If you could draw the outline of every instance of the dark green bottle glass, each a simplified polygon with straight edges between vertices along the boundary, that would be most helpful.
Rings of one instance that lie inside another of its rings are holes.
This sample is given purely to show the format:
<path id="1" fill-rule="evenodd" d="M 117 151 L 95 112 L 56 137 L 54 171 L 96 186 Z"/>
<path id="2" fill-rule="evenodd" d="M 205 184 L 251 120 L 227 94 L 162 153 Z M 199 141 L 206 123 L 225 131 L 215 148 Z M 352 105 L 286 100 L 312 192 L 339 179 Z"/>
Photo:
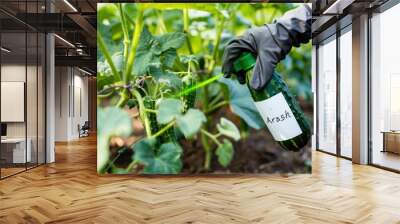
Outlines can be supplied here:
<path id="1" fill-rule="evenodd" d="M 270 80 L 262 90 L 255 90 L 250 87 L 249 84 L 253 74 L 253 68 L 256 62 L 255 57 L 250 53 L 243 53 L 240 58 L 235 61 L 234 66 L 234 70 L 237 72 L 246 72 L 246 81 L 255 104 L 268 129 L 276 141 L 285 149 L 293 151 L 297 151 L 307 145 L 311 135 L 311 129 L 297 101 L 289 91 L 287 86 L 278 73 L 274 72 Z"/>

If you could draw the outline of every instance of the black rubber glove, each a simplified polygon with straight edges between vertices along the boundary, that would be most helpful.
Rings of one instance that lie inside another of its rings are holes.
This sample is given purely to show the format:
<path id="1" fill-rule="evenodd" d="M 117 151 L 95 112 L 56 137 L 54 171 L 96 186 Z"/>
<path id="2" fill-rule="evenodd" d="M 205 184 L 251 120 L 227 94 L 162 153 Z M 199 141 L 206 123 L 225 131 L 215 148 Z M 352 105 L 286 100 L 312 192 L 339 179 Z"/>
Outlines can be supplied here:
<path id="1" fill-rule="evenodd" d="M 253 89 L 258 90 L 263 88 L 269 81 L 274 71 L 276 66 L 288 53 L 292 46 L 298 47 L 302 43 L 307 43 L 311 38 L 311 17 L 312 19 L 311 9 L 308 5 L 304 4 L 304 6 L 299 7 L 286 13 L 272 24 L 265 24 L 264 26 L 252 28 L 247 31 L 241 36 L 237 37 L 229 42 L 224 52 L 222 70 L 226 77 L 230 77 L 233 73 L 241 84 L 245 84 L 245 74 L 235 74 L 233 67 L 234 61 L 244 52 L 250 52 L 257 57 L 256 65 L 253 70 L 253 76 L 250 85 Z"/>

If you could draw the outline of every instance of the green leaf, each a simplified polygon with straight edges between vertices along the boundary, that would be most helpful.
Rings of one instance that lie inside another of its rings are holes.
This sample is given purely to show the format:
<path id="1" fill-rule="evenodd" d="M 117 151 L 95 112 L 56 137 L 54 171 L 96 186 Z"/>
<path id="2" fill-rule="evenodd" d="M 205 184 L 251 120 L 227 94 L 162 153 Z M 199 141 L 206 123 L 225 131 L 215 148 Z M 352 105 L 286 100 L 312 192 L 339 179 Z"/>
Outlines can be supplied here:
<path id="1" fill-rule="evenodd" d="M 197 109 L 189 109 L 185 115 L 177 117 L 177 124 L 179 128 L 186 138 L 189 138 L 195 134 L 200 130 L 201 126 L 206 120 L 204 113 Z"/>
<path id="2" fill-rule="evenodd" d="M 177 99 L 169 98 L 165 98 L 167 99 L 162 99 L 158 106 L 157 118 L 157 122 L 160 124 L 166 124 L 170 122 L 181 114 L 183 109 L 181 101 Z"/>
<path id="3" fill-rule="evenodd" d="M 182 168 L 182 164 L 181 160 L 182 150 L 180 146 L 175 143 L 166 143 L 157 148 L 156 140 L 152 139 L 143 139 L 134 145 L 134 160 L 144 165 L 143 174 L 176 174 L 180 172 Z"/>
<path id="4" fill-rule="evenodd" d="M 217 95 L 221 93 L 222 89 L 221 91 L 221 84 L 219 83 L 213 82 L 215 83 L 211 83 L 208 87 L 208 93 L 210 98 L 216 97 Z"/>
<path id="5" fill-rule="evenodd" d="M 106 171 L 104 169 L 108 162 L 110 154 L 109 148 L 109 144 L 111 137 L 128 137 L 132 132 L 132 122 L 129 114 L 121 109 L 117 107 L 110 107 L 106 108 L 98 108 L 97 115 L 98 113 L 98 130 L 97 134 L 98 138 L 97 151 L 97 170 L 99 173 L 103 173 Z"/>
<path id="6" fill-rule="evenodd" d="M 121 40 L 122 36 L 123 38 L 123 33 L 121 23 L 117 23 L 113 24 L 110 28 L 111 34 L 111 38 L 113 41 L 117 41 Z"/>
<path id="7" fill-rule="evenodd" d="M 154 158 L 154 153 L 157 141 L 155 139 L 151 138 L 150 139 L 144 138 L 146 139 L 143 139 L 134 144 L 133 148 L 134 152 L 133 158 L 131 158 L 135 161 L 137 161 L 144 165 L 147 165 L 151 163 Z"/>
<path id="8" fill-rule="evenodd" d="M 141 75 L 146 73 L 147 71 L 148 66 L 152 64 L 159 64 L 160 62 L 159 57 L 158 57 L 161 53 L 161 46 L 159 42 L 155 40 L 155 39 L 146 27 L 144 27 L 139 40 L 139 44 L 136 53 L 134 64 L 134 71 L 133 71 L 135 75 Z"/>
<path id="9" fill-rule="evenodd" d="M 184 44 L 185 40 L 185 34 L 181 32 L 174 32 L 172 33 L 167 33 L 163 35 L 157 37 L 157 39 L 161 45 L 161 51 L 165 51 L 169 49 L 177 49 L 181 47 Z"/>
<path id="10" fill-rule="evenodd" d="M 154 66 L 150 66 L 149 71 L 150 75 L 154 77 L 154 79 L 158 82 L 168 85 L 166 86 L 176 90 L 180 90 L 182 87 L 182 80 L 175 74 L 167 71 L 163 71 L 161 68 Z"/>
<path id="11" fill-rule="evenodd" d="M 219 124 L 217 124 L 217 128 L 220 133 L 237 141 L 240 139 L 240 133 L 238 129 L 234 123 L 222 117 Z"/>
<path id="12" fill-rule="evenodd" d="M 194 62 L 195 64 L 199 64 L 199 57 L 195 55 L 180 55 L 179 58 L 181 62 L 181 63 L 188 64 L 190 62 Z"/>
<path id="13" fill-rule="evenodd" d="M 223 167 L 227 167 L 230 163 L 232 160 L 234 153 L 233 146 L 231 142 L 229 140 L 225 139 L 223 140 L 223 144 L 219 145 L 216 151 L 216 155 L 218 156 L 218 161 Z"/>
<path id="14" fill-rule="evenodd" d="M 177 50 L 175 49 L 181 48 L 185 41 L 185 34 L 180 32 L 175 32 L 173 33 L 168 33 L 161 36 L 156 37 L 157 41 L 160 43 L 162 52 L 160 56 L 160 59 L 163 67 L 172 68 L 177 57 Z"/>
<path id="15" fill-rule="evenodd" d="M 158 66 L 170 68 L 173 66 L 177 55 L 176 49 L 180 48 L 183 44 L 185 40 L 185 34 L 178 32 L 172 33 L 168 33 L 160 36 L 154 37 L 145 26 L 140 37 L 139 43 L 136 54 L 134 65 L 134 74 L 138 75 L 142 75 L 148 71 L 150 66 Z"/>
<path id="16" fill-rule="evenodd" d="M 114 41 L 113 38 L 117 38 L 117 39 L 121 37 L 122 33 L 121 25 L 116 4 L 100 4 L 97 13 L 97 28 L 104 40 L 110 55 L 112 55 L 116 52 L 122 50 L 123 46 L 122 44 L 119 44 L 119 41 Z M 104 60 L 102 52 L 98 49 L 97 59 Z"/>
<path id="17" fill-rule="evenodd" d="M 97 15 L 97 19 L 100 21 L 102 21 L 109 18 L 115 17 L 117 14 L 117 8 L 115 4 L 111 4 L 99 3 L 98 8 Z"/>
<path id="18" fill-rule="evenodd" d="M 165 51 L 161 54 L 161 56 L 160 60 L 161 60 L 163 66 L 168 68 L 172 68 L 173 64 L 174 65 L 176 57 L 177 57 L 177 53 L 176 49 L 169 49 Z"/>
<path id="19" fill-rule="evenodd" d="M 115 65 L 118 72 L 122 72 L 123 70 L 124 63 L 123 54 L 122 52 L 117 52 L 113 54 L 111 58 Z"/>
<path id="20" fill-rule="evenodd" d="M 218 11 L 220 14 L 219 16 L 225 17 L 225 19 L 229 19 L 230 17 L 230 12 L 235 12 L 239 11 L 238 8 L 240 4 L 236 4 L 222 3 L 217 3 L 216 2 L 215 7 Z"/>
<path id="21" fill-rule="evenodd" d="M 98 60 L 97 63 L 97 73 L 107 73 L 111 71 L 108 66 L 108 65 L 109 64 L 104 61 Z"/>
<path id="22" fill-rule="evenodd" d="M 220 77 L 219 81 L 227 86 L 229 90 L 230 104 L 233 112 L 240 117 L 251 127 L 255 129 L 260 129 L 266 126 L 260 115 L 255 105 L 247 86 L 239 84 L 236 80 Z"/>

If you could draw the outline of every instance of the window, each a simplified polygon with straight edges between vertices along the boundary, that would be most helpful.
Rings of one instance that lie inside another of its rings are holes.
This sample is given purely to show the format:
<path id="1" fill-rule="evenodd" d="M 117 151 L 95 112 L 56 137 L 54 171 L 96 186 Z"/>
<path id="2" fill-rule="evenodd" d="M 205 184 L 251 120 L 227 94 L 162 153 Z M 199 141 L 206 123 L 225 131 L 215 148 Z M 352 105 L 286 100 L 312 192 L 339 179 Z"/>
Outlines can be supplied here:
<path id="1" fill-rule="evenodd" d="M 340 99 L 340 154 L 345 157 L 352 158 L 352 37 L 351 26 L 347 26 L 342 32 L 340 39 Z"/>
<path id="2" fill-rule="evenodd" d="M 318 73 L 317 77 L 318 87 L 318 135 L 318 149 L 324 151 L 332 153 L 336 153 L 336 40 L 336 36 L 333 36 L 325 42 L 318 46 Z"/>
<path id="3" fill-rule="evenodd" d="M 398 21 L 400 21 L 400 6 L 399 4 L 379 14 L 375 14 L 371 19 L 371 87 L 370 110 L 372 150 L 371 158 L 373 164 L 393 169 L 400 170 L 400 102 L 399 98 L 400 94 L 400 67 L 399 58 L 400 46 L 398 42 L 400 38 L 400 32 L 394 27 L 398 27 Z"/>
<path id="4" fill-rule="evenodd" d="M 0 90 L 0 96 L 1 100 L 0 111 L 0 121 L 2 129 L 2 137 L 0 147 L 0 179 L 4 178 L 37 166 L 41 164 L 45 163 L 45 67 L 44 69 L 46 55 L 45 48 L 46 39 L 45 34 L 33 28 L 28 26 L 23 22 L 1 11 L 0 16 L 4 21 L 0 24 Z M 18 6 L 19 12 L 19 16 L 24 16 L 24 13 L 38 13 L 45 2 L 41 1 L 28 2 L 26 1 L 0 1 L 0 7 L 9 6 L 14 9 Z"/>

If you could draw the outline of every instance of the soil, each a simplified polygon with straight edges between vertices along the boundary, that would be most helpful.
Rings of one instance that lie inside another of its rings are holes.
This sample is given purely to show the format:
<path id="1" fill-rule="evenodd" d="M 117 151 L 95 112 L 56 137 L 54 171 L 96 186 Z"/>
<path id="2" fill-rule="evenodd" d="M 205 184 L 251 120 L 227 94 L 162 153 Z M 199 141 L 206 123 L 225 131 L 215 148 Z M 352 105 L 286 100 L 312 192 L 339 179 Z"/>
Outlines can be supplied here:
<path id="1" fill-rule="evenodd" d="M 183 156 L 183 168 L 181 174 L 201 174 L 205 173 L 226 174 L 237 174 L 250 173 L 254 174 L 277 173 L 311 173 L 311 142 L 305 147 L 298 152 L 294 152 L 288 151 L 280 147 L 265 128 L 260 130 L 250 129 L 247 137 L 237 142 L 233 142 L 234 148 L 234 157 L 230 165 L 226 169 L 219 164 L 215 155 L 213 157 L 210 170 L 204 170 L 203 166 L 204 160 L 204 151 L 200 139 L 190 140 L 181 140 L 180 143 L 184 151 Z M 237 116 L 233 115 L 227 107 L 225 110 L 221 110 L 214 114 L 212 123 L 216 124 L 222 116 L 234 121 L 233 122 L 239 125 L 240 121 Z M 115 162 L 118 167 L 125 167 L 130 161 L 132 154 L 132 150 L 126 150 Z M 312 121 L 312 105 L 306 104 L 305 106 L 301 101 L 301 106 L 305 111 L 305 113 L 309 120 Z M 125 142 L 135 142 L 139 136 L 128 138 Z M 134 133 L 138 134 L 143 132 L 141 127 L 136 127 L 138 130 Z M 116 153 L 116 146 L 111 154 Z M 209 131 L 214 132 L 214 130 Z"/>
<path id="2" fill-rule="evenodd" d="M 235 154 L 230 165 L 226 168 L 222 167 L 218 162 L 216 156 L 213 157 L 210 172 L 224 174 L 231 173 L 307 173 L 311 172 L 311 147 L 308 145 L 298 152 L 291 152 L 283 149 L 277 144 L 266 130 L 261 130 L 257 131 L 253 130 L 247 138 L 234 143 Z M 187 141 L 182 141 L 181 144 L 184 149 L 183 161 L 184 165 L 182 173 L 206 173 L 210 171 L 203 170 L 203 165 L 204 151 L 198 141 L 195 142 L 196 145 L 191 145 L 191 143 Z"/>

